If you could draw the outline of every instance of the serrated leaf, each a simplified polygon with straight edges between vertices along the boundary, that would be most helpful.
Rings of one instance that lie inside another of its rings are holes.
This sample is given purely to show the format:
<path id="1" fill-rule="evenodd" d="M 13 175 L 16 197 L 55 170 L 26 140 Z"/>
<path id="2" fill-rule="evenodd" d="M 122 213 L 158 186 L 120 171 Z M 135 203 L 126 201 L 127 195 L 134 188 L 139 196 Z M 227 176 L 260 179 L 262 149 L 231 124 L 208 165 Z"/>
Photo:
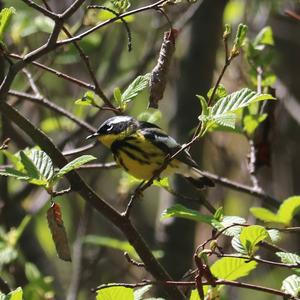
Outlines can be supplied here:
<path id="1" fill-rule="evenodd" d="M 299 296 L 300 292 L 300 277 L 296 275 L 291 275 L 283 280 L 281 290 L 290 295 L 295 297 Z"/>
<path id="2" fill-rule="evenodd" d="M 39 177 L 41 177 L 47 180 L 48 181 L 53 177 L 54 173 L 54 169 L 53 164 L 51 159 L 44 151 L 38 150 L 33 150 L 31 151 L 30 151 L 28 156 L 31 160 L 38 171 L 39 173 Z"/>
<path id="3" fill-rule="evenodd" d="M 161 219 L 165 219 L 175 217 L 177 217 L 192 220 L 197 222 L 201 222 L 209 224 L 211 224 L 214 219 L 212 216 L 210 216 L 202 214 L 195 210 L 189 209 L 184 206 L 180 204 L 177 204 L 163 211 L 162 216 L 161 214 Z"/>
<path id="4" fill-rule="evenodd" d="M 215 224 L 213 224 L 215 228 L 219 231 L 223 230 L 223 229 L 228 227 L 234 224 L 245 224 L 246 222 L 246 220 L 244 218 L 236 216 L 224 216 L 222 220 Z M 224 234 L 228 236 L 235 236 L 240 233 L 242 227 L 240 226 L 234 226 L 225 230 L 223 233 Z"/>
<path id="5" fill-rule="evenodd" d="M 212 111 L 212 116 L 216 116 L 225 114 L 229 112 L 233 112 L 239 109 L 247 106 L 252 103 L 260 101 L 269 100 L 275 100 L 275 99 L 272 95 L 266 94 L 260 94 L 247 88 L 244 88 L 236 92 L 232 93 L 225 97 L 219 100 L 212 108 L 211 113 Z"/>
<path id="6" fill-rule="evenodd" d="M 13 291 L 12 291 L 3 298 L 5 300 L 22 300 L 23 298 L 23 291 L 21 287 L 18 287 L 18 288 Z"/>
<path id="7" fill-rule="evenodd" d="M 142 76 L 138 76 L 128 87 L 122 94 L 122 102 L 128 103 L 149 85 L 150 75 L 148 72 L 147 74 L 146 74 Z"/>
<path id="8" fill-rule="evenodd" d="M 256 250 L 256 245 L 260 242 L 268 238 L 269 238 L 269 236 L 268 232 L 263 226 L 257 225 L 251 225 L 253 226 L 249 226 L 242 229 L 240 235 L 240 240 L 245 249 L 247 249 L 248 255 L 253 255 Z"/>
<path id="9" fill-rule="evenodd" d="M 279 258 L 280 257 L 282 263 L 296 265 L 298 264 L 300 269 L 300 256 L 296 254 L 287 252 L 276 252 L 276 254 Z"/>
<path id="10" fill-rule="evenodd" d="M 90 155 L 83 155 L 79 157 L 70 162 L 61 169 L 55 174 L 54 179 L 55 180 L 59 179 L 60 178 L 66 174 L 77 168 L 86 163 L 96 159 L 94 156 Z"/>
<path id="11" fill-rule="evenodd" d="M 279 230 L 273 229 L 269 229 L 271 230 L 267 230 L 269 235 L 272 242 L 274 243 L 278 242 L 281 238 L 281 235 Z"/>
<path id="12" fill-rule="evenodd" d="M 134 300 L 143 300 L 143 298 L 144 294 L 148 292 L 152 287 L 152 285 L 148 285 L 143 287 L 142 287 L 135 290 L 134 291 Z"/>
<path id="13" fill-rule="evenodd" d="M 294 216 L 300 209 L 300 196 L 292 196 L 294 197 L 290 197 L 287 199 L 281 204 L 277 214 L 278 219 L 279 217 L 280 222 L 284 223 L 285 225 L 289 225 L 291 222 Z"/>
<path id="14" fill-rule="evenodd" d="M 126 300 L 134 300 L 134 292 L 132 288 L 125 287 L 121 286 L 111 286 L 113 287 L 109 287 L 98 290 L 97 293 L 96 299 L 99 300 L 107 300 L 111 299 Z"/>
<path id="15" fill-rule="evenodd" d="M 245 259 L 229 257 L 223 257 L 215 262 L 211 267 L 210 269 L 213 275 L 218 278 L 222 279 L 231 280 L 235 280 L 248 275 L 251 271 L 255 269 L 257 264 L 255 261 L 249 261 Z"/>
<path id="16" fill-rule="evenodd" d="M 259 207 L 251 207 L 250 210 L 251 214 L 258 219 L 263 221 L 266 222 L 278 222 L 278 218 L 277 215 L 272 212 L 268 209 Z"/>
<path id="17" fill-rule="evenodd" d="M 13 14 L 15 14 L 16 11 L 15 8 L 11 7 L 7 8 L 5 8 L 0 11 L 0 40 L 3 40 L 3 36 L 6 28 L 9 22 L 9 21 Z"/>
<path id="18" fill-rule="evenodd" d="M 212 118 L 213 121 L 222 126 L 229 127 L 234 129 L 235 128 L 236 116 L 234 113 L 226 113 L 224 114 L 218 115 L 214 115 Z"/>
<path id="19" fill-rule="evenodd" d="M 24 151 L 20 151 L 20 155 L 22 164 L 23 164 L 26 171 L 26 173 L 30 178 L 34 179 L 38 179 L 40 178 L 40 174 L 38 170 L 30 158 L 26 155 Z"/>
<path id="20" fill-rule="evenodd" d="M 239 253 L 244 255 L 248 255 L 247 249 L 245 249 L 245 248 L 242 244 L 240 240 L 240 239 L 239 235 L 235 236 L 234 236 L 231 241 L 231 244 L 233 248 L 234 249 Z"/>

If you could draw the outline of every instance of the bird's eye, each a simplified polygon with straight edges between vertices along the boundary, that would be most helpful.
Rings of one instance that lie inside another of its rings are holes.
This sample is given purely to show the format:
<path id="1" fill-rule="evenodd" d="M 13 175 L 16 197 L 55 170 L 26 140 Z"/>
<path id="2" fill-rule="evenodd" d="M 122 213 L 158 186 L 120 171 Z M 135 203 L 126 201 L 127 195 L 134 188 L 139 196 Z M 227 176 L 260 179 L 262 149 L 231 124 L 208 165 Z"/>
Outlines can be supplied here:
<path id="1" fill-rule="evenodd" d="M 111 131 L 113 129 L 113 125 L 107 125 L 107 132 Z"/>

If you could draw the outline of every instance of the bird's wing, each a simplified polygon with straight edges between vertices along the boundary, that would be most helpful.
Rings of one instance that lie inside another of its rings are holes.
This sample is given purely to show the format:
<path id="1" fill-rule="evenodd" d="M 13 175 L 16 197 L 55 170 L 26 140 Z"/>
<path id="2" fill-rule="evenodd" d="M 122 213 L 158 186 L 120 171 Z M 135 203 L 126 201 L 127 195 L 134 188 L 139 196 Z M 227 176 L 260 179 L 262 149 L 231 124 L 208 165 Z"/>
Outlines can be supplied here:
<path id="1" fill-rule="evenodd" d="M 175 139 L 166 134 L 161 128 L 156 125 L 146 122 L 140 122 L 141 124 L 140 128 L 141 132 L 145 137 L 148 140 L 154 145 L 163 151 L 166 155 L 170 154 L 171 156 L 181 149 L 181 144 L 177 143 Z M 186 150 L 185 150 L 177 154 L 176 159 L 192 167 L 198 168 L 197 164 Z"/>

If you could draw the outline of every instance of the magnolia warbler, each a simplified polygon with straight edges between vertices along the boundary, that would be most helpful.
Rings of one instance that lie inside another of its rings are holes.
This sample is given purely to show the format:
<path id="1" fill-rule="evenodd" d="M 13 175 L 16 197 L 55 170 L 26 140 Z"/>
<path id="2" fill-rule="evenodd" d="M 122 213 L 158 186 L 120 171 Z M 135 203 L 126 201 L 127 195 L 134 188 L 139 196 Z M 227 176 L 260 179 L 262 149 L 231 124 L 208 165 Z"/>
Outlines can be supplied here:
<path id="1" fill-rule="evenodd" d="M 87 137 L 87 139 L 95 137 L 103 144 L 111 150 L 118 165 L 130 174 L 138 179 L 147 180 L 151 179 L 155 173 L 161 168 L 164 163 L 167 156 L 171 156 L 181 149 L 181 145 L 177 143 L 174 139 L 165 133 L 161 128 L 154 124 L 148 122 L 140 121 L 128 116 L 118 116 L 107 119 L 100 127 L 97 132 Z M 214 186 L 214 183 L 208 178 L 202 175 L 198 168 L 198 166 L 185 149 L 179 153 L 174 159 L 169 162 L 167 166 L 160 175 L 160 177 L 165 177 L 175 173 L 182 175 L 199 188 L 210 186 Z"/>

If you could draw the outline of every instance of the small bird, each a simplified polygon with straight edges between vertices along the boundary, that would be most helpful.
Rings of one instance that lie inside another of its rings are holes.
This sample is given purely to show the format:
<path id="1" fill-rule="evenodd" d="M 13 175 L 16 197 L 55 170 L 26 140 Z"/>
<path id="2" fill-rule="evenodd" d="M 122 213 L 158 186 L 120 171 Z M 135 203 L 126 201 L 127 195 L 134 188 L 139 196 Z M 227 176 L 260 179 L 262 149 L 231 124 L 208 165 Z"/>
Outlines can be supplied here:
<path id="1" fill-rule="evenodd" d="M 171 156 L 183 147 L 156 125 L 151 123 L 137 120 L 129 116 L 116 116 L 105 121 L 94 134 L 90 135 L 85 139 L 97 138 L 100 142 L 111 150 L 118 165 L 137 179 L 148 180 L 152 178 L 156 171 L 160 169 L 164 163 L 167 156 Z M 208 178 L 202 175 L 198 168 L 197 164 L 186 150 L 183 150 L 173 159 L 169 162 L 168 166 L 164 169 L 160 175 L 161 179 L 175 173 L 182 175 L 194 184 L 198 188 L 211 187 L 215 184 Z"/>

